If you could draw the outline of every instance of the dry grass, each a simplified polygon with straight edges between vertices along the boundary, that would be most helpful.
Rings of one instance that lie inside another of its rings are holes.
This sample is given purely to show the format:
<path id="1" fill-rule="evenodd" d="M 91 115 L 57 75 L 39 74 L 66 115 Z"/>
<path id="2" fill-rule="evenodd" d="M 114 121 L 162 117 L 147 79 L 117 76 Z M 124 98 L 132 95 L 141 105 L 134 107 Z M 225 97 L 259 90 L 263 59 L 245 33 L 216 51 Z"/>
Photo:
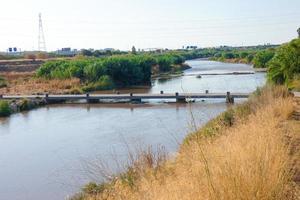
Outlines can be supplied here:
<path id="1" fill-rule="evenodd" d="M 34 77 L 34 73 L 19 73 L 13 72 L 15 73 L 5 73 L 1 74 L 7 81 L 8 82 L 8 86 L 0 89 L 0 94 L 29 94 L 44 93 L 59 94 L 73 92 L 71 91 L 75 88 L 80 88 L 80 80 L 75 78 L 71 79 L 61 80 L 49 80 L 38 78 L 32 78 Z"/>
<path id="2" fill-rule="evenodd" d="M 212 137 L 203 136 L 201 130 L 192 137 L 182 147 L 175 159 L 164 162 L 157 167 L 144 164 L 149 162 L 149 155 L 143 157 L 128 171 L 109 183 L 101 185 L 100 189 L 93 192 L 85 191 L 84 195 L 76 198 L 91 200 L 113 199 L 154 200 L 189 200 L 193 199 L 206 200 L 231 200 L 235 199 L 246 200 L 271 200 L 296 199 L 300 196 L 295 193 L 292 180 L 294 163 L 300 163 L 292 160 L 291 148 L 293 141 L 289 135 L 299 135 L 287 122 L 293 110 L 292 100 L 283 89 L 267 89 L 258 97 L 253 98 L 247 103 L 239 108 L 234 109 L 233 116 L 229 117 L 233 123 L 225 123 L 220 119 L 209 125 L 219 127 L 211 129 L 218 132 Z M 125 173 L 127 180 L 131 180 L 130 184 L 123 179 Z"/>

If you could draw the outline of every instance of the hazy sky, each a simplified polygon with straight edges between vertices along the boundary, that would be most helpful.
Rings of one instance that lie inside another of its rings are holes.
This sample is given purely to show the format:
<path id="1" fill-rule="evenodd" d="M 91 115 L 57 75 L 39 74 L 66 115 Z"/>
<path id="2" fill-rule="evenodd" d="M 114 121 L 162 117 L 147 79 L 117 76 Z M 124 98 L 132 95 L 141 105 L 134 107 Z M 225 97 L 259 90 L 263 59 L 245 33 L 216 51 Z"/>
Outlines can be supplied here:
<path id="1" fill-rule="evenodd" d="M 123 49 L 129 49 L 134 45 L 138 48 L 179 48 L 185 45 L 197 45 L 202 47 L 224 45 L 248 45 L 270 43 L 283 43 L 297 36 L 296 30 L 300 25 L 300 0 L 169 0 L 1 0 L 0 9 L 0 51 L 4 51 L 9 47 L 16 47 L 28 50 L 37 49 L 38 39 L 38 13 L 41 12 L 43 21 L 47 50 L 55 50 L 62 47 L 83 48 L 93 48 L 97 49 L 109 47 Z"/>

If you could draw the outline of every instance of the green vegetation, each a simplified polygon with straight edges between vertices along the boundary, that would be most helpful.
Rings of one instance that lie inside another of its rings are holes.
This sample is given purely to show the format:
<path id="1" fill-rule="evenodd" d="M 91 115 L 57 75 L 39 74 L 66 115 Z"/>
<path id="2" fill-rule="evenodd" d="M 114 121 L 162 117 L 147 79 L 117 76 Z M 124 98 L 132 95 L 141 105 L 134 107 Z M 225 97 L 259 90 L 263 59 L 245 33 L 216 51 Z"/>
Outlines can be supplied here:
<path id="1" fill-rule="evenodd" d="M 290 42 L 290 43 L 282 45 L 276 52 L 275 56 L 274 57 L 269 63 L 268 67 L 269 67 L 268 79 L 272 82 L 276 84 L 285 84 L 290 87 L 290 88 L 299 90 L 300 88 L 300 53 L 300 39 L 295 39 Z"/>
<path id="2" fill-rule="evenodd" d="M 264 50 L 259 52 L 255 55 L 253 59 L 253 63 L 255 68 L 266 68 L 269 61 L 273 58 L 275 54 L 275 50 L 273 49 L 267 49 L 269 50 Z"/>
<path id="3" fill-rule="evenodd" d="M 31 110 L 37 107 L 38 107 L 38 103 L 34 101 L 31 101 L 27 99 L 23 99 L 19 102 L 18 106 L 18 110 L 21 111 L 26 111 Z"/>
<path id="4" fill-rule="evenodd" d="M 269 61 L 274 57 L 275 53 L 275 45 L 267 45 L 267 46 L 245 47 L 239 47 L 235 48 L 231 47 L 225 48 L 226 47 L 220 48 L 218 48 L 214 49 L 215 52 L 211 57 L 212 60 L 221 61 L 221 62 L 226 61 L 232 62 L 241 63 L 253 64 L 255 68 L 266 68 Z"/>
<path id="5" fill-rule="evenodd" d="M 101 76 L 98 81 L 90 83 L 82 88 L 83 92 L 87 92 L 101 90 L 109 90 L 114 88 L 115 86 L 114 87 L 114 82 L 112 80 L 110 76 L 106 75 L 102 76 Z"/>
<path id="6" fill-rule="evenodd" d="M 0 117 L 6 117 L 10 115 L 11 114 L 11 110 L 8 102 L 6 101 L 0 101 Z"/>
<path id="7" fill-rule="evenodd" d="M 151 73 L 171 72 L 175 72 L 179 70 L 181 65 L 188 59 L 196 57 L 198 55 L 187 52 L 170 52 L 172 53 L 158 54 L 150 54 L 146 53 L 137 55 L 130 54 L 126 55 L 118 55 L 100 58 L 90 57 L 85 57 L 71 60 L 49 61 L 42 65 L 37 71 L 37 76 L 49 79 L 62 79 L 79 78 L 84 86 L 82 91 L 102 90 L 111 89 L 117 87 L 121 87 L 141 85 L 149 85 L 151 82 Z"/>

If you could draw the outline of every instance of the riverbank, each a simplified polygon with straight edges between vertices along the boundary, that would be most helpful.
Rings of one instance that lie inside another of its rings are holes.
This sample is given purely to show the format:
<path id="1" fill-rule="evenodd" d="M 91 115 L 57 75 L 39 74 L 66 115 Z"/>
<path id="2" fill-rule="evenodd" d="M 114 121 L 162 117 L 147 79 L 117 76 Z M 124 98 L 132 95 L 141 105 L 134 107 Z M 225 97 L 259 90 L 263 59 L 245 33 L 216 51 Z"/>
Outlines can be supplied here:
<path id="1" fill-rule="evenodd" d="M 226 63 L 241 64 L 247 64 L 253 66 L 253 64 L 254 63 L 247 61 L 249 60 L 236 58 L 230 59 L 220 59 L 212 57 L 213 58 L 209 58 L 209 60 L 221 62 Z M 267 72 L 267 68 L 255 68 L 253 67 L 253 70 L 256 72 Z"/>
<path id="2" fill-rule="evenodd" d="M 281 87 L 272 88 L 268 87 L 257 91 L 247 102 L 231 108 L 199 130 L 187 136 L 176 156 L 169 159 L 161 148 L 137 152 L 130 158 L 136 158 L 131 160 L 126 172 L 112 177 L 102 184 L 92 183 L 83 188 L 82 192 L 71 199 L 92 199 L 96 200 L 105 199 L 223 199 L 296 199 L 299 191 L 299 183 L 295 177 L 299 161 L 298 153 L 295 149 L 299 148 L 299 137 L 300 123 L 291 118 L 294 109 L 293 104 L 293 99 L 289 94 L 287 90 Z"/>
<path id="3" fill-rule="evenodd" d="M 8 101 L 0 100 L 0 117 L 8 117 L 13 114 L 25 111 L 27 111 L 47 105 L 49 103 L 44 99 L 36 99 L 32 100 L 26 99 L 22 99 L 20 100 L 14 100 Z"/>

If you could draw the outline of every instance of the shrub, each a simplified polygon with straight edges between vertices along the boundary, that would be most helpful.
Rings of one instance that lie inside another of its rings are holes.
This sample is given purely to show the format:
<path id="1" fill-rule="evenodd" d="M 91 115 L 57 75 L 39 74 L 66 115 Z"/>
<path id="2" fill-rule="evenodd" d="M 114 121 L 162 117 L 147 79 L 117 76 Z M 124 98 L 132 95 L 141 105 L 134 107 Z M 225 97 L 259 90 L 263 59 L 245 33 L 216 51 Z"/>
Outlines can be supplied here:
<path id="1" fill-rule="evenodd" d="M 223 53 L 222 56 L 223 58 L 227 59 L 231 59 L 235 58 L 235 55 L 231 52 L 225 52 L 227 53 Z"/>
<path id="2" fill-rule="evenodd" d="M 300 39 L 295 39 L 290 42 L 290 43 L 283 45 L 277 50 L 276 54 L 269 64 L 269 70 L 268 77 L 269 81 L 270 81 L 277 84 L 288 84 L 298 79 L 299 78 L 300 70 L 299 65 L 300 67 Z"/>
<path id="3" fill-rule="evenodd" d="M 171 58 L 167 56 L 161 56 L 163 57 L 158 57 L 158 62 L 157 62 L 159 66 L 159 70 L 162 72 L 165 72 L 170 71 L 172 62 Z"/>
<path id="4" fill-rule="evenodd" d="M 179 65 L 185 62 L 186 57 L 190 57 L 190 54 L 175 52 L 177 53 L 169 53 L 156 55 L 152 54 L 133 55 L 132 54 L 126 55 L 117 55 L 108 57 L 96 58 L 89 58 L 85 57 L 72 60 L 49 61 L 43 64 L 36 72 L 37 76 L 49 79 L 63 79 L 78 78 L 83 82 L 88 83 L 84 89 L 86 92 L 94 88 L 107 88 L 111 89 L 112 86 L 117 87 L 122 87 L 138 85 L 147 85 L 151 83 L 151 73 L 155 65 L 159 64 L 159 71 L 166 72 L 176 70 L 176 65 Z"/>
<path id="5" fill-rule="evenodd" d="M 27 99 L 22 99 L 19 106 L 20 111 L 25 111 L 30 110 L 36 107 L 37 105 L 33 102 Z"/>
<path id="6" fill-rule="evenodd" d="M 114 88 L 114 84 L 112 80 L 109 76 L 105 75 L 101 77 L 100 78 L 97 82 L 90 83 L 82 88 L 82 89 L 84 92 L 88 92 L 98 90 L 109 90 Z"/>
<path id="7" fill-rule="evenodd" d="M 247 56 L 247 62 L 250 63 L 253 61 L 254 56 L 255 55 L 251 54 Z"/>
<path id="8" fill-rule="evenodd" d="M 256 54 L 253 59 L 253 63 L 255 68 L 266 68 L 269 61 L 274 57 L 275 53 L 275 51 L 273 50 L 263 50 L 265 51 L 261 51 Z"/>
<path id="9" fill-rule="evenodd" d="M 11 109 L 8 102 L 6 101 L 0 101 L 0 117 L 6 117 L 10 115 L 11 113 Z"/>
<path id="10" fill-rule="evenodd" d="M 249 53 L 247 52 L 241 52 L 239 56 L 241 57 L 239 58 L 243 58 L 243 59 L 248 57 Z"/>

